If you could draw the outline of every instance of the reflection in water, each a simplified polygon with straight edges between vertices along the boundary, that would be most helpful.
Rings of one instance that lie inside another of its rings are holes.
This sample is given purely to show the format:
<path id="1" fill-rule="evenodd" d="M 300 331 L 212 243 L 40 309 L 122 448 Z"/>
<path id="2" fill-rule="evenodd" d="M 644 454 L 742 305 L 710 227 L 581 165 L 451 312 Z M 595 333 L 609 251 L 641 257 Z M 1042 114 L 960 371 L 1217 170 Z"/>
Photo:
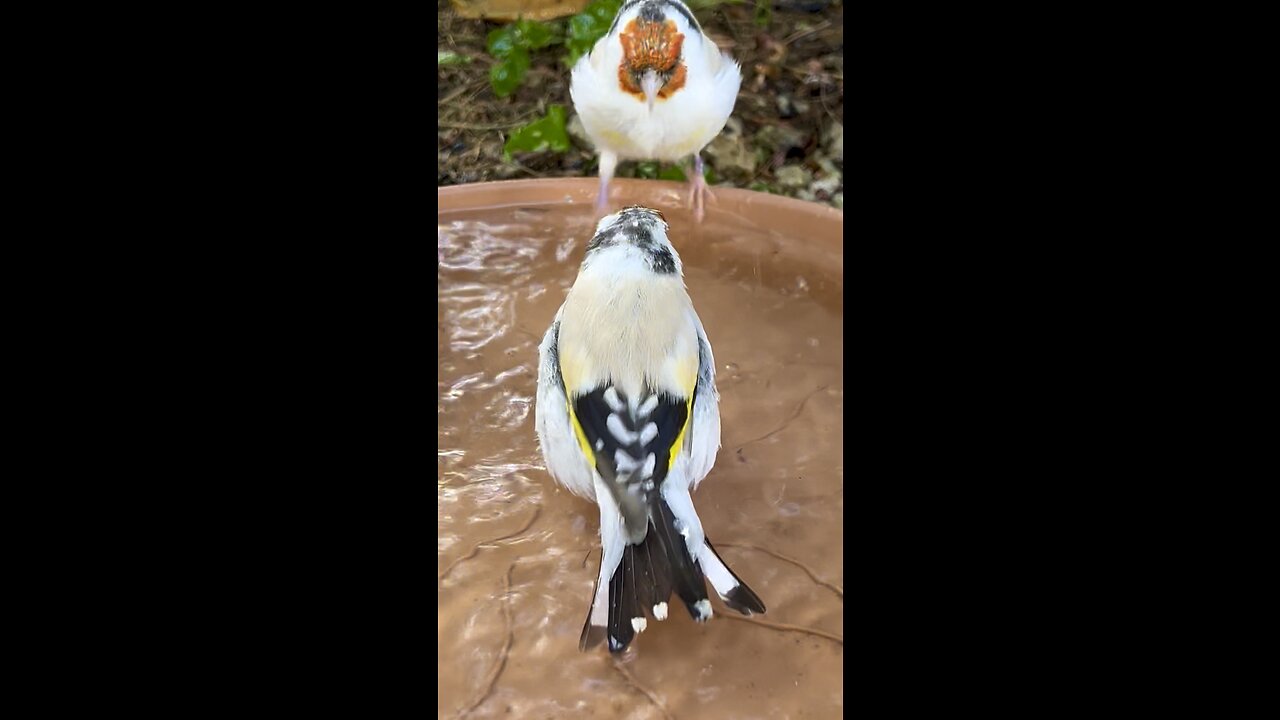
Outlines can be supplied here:
<path id="1" fill-rule="evenodd" d="M 532 425 L 539 342 L 573 280 L 595 221 L 586 207 L 572 206 L 445 213 L 438 230 L 438 430 L 439 716 L 534 718 L 575 716 L 748 718 L 837 717 L 843 708 L 843 611 L 843 574 L 843 384 L 842 277 L 836 269 L 807 266 L 778 251 L 784 238 L 742 222 L 693 228 L 683 214 L 666 211 L 673 243 L 684 258 L 688 288 L 716 351 L 724 440 L 716 466 L 693 496 L 704 525 L 727 561 L 769 604 L 768 625 L 721 621 L 729 615 L 716 601 L 717 617 L 699 626 L 681 611 L 649 626 L 616 665 L 607 652 L 578 653 L 577 644 L 598 564 L 598 515 L 594 506 L 557 487 L 544 470 Z"/>

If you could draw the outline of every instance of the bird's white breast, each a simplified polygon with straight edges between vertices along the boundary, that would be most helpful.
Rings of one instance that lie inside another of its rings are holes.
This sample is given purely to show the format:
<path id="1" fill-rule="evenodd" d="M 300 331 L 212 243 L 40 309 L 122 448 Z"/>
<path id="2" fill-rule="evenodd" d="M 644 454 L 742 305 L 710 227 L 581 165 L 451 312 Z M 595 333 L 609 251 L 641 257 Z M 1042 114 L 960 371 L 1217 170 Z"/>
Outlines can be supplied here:
<path id="1" fill-rule="evenodd" d="M 730 58 L 720 56 L 718 49 L 693 29 L 685 32 L 686 85 L 666 99 L 657 99 L 651 112 L 645 101 L 622 90 L 618 80 L 618 67 L 622 60 L 621 42 L 616 35 L 603 37 L 589 56 L 581 58 L 572 72 L 571 97 L 584 127 L 598 149 L 611 151 L 623 158 L 675 161 L 701 151 L 723 128 L 734 107 L 740 83 L 740 70 Z"/>

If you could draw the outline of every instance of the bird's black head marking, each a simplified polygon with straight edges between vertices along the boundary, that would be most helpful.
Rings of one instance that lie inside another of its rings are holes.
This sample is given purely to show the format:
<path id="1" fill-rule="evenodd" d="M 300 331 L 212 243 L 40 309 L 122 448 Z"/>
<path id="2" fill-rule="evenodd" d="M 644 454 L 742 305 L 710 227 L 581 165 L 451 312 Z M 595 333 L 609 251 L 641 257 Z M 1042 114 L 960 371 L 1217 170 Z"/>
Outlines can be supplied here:
<path id="1" fill-rule="evenodd" d="M 660 224 L 663 230 L 668 226 L 660 211 L 640 206 L 632 206 L 619 212 L 613 222 L 596 233 L 587 245 L 586 252 L 589 254 L 594 251 L 616 245 L 631 245 L 643 253 L 650 269 L 659 274 L 671 274 L 677 271 L 674 255 L 669 246 L 656 235 Z"/>
<path id="2" fill-rule="evenodd" d="M 676 270 L 673 256 L 667 248 L 661 245 L 656 245 L 653 249 L 647 251 L 647 258 L 651 268 L 655 273 L 664 274 L 673 274 Z"/>
<path id="3" fill-rule="evenodd" d="M 641 4 L 639 11 L 639 17 L 650 22 L 662 22 L 664 18 L 662 7 L 662 3 L 653 0 L 649 0 Z"/>

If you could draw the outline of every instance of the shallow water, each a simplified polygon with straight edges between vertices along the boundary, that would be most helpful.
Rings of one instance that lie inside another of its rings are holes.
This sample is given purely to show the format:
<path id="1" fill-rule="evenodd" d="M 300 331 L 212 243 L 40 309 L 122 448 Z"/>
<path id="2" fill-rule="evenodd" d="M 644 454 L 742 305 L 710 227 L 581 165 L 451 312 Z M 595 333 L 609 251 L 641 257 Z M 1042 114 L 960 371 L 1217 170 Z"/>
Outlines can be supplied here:
<path id="1" fill-rule="evenodd" d="M 534 404 L 539 342 L 573 281 L 597 218 L 587 205 L 450 211 L 439 215 L 438 378 L 438 712 L 440 717 L 799 718 L 839 718 L 843 707 L 843 391 L 842 268 L 820 267 L 786 251 L 791 240 L 721 213 L 702 227 L 665 208 L 672 240 L 684 261 L 688 288 L 713 347 L 718 368 L 723 444 L 715 467 L 693 496 L 705 530 L 726 562 L 766 602 L 768 613 L 756 618 L 788 629 L 739 620 L 715 598 L 713 620 L 698 626 L 678 602 L 665 622 L 652 622 L 618 660 L 601 646 L 582 654 L 577 647 L 599 563 L 598 510 L 557 486 L 546 472 L 535 441 Z M 805 565 L 822 584 L 797 564 L 748 545 L 777 553 Z"/>

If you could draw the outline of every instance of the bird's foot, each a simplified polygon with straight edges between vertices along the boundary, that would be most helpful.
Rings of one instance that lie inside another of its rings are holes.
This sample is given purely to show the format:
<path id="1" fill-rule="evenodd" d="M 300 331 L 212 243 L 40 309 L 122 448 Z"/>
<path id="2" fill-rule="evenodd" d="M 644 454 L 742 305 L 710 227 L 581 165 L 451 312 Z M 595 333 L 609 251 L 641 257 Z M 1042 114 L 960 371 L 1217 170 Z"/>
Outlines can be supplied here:
<path id="1" fill-rule="evenodd" d="M 695 175 L 691 183 L 688 205 L 693 211 L 695 222 L 701 223 L 705 215 L 705 203 L 708 198 L 713 202 L 718 202 L 707 183 L 703 175 L 699 173 Z"/>
<path id="2" fill-rule="evenodd" d="M 599 216 L 604 214 L 608 204 L 608 183 L 602 182 L 599 188 L 595 204 L 595 211 Z"/>

